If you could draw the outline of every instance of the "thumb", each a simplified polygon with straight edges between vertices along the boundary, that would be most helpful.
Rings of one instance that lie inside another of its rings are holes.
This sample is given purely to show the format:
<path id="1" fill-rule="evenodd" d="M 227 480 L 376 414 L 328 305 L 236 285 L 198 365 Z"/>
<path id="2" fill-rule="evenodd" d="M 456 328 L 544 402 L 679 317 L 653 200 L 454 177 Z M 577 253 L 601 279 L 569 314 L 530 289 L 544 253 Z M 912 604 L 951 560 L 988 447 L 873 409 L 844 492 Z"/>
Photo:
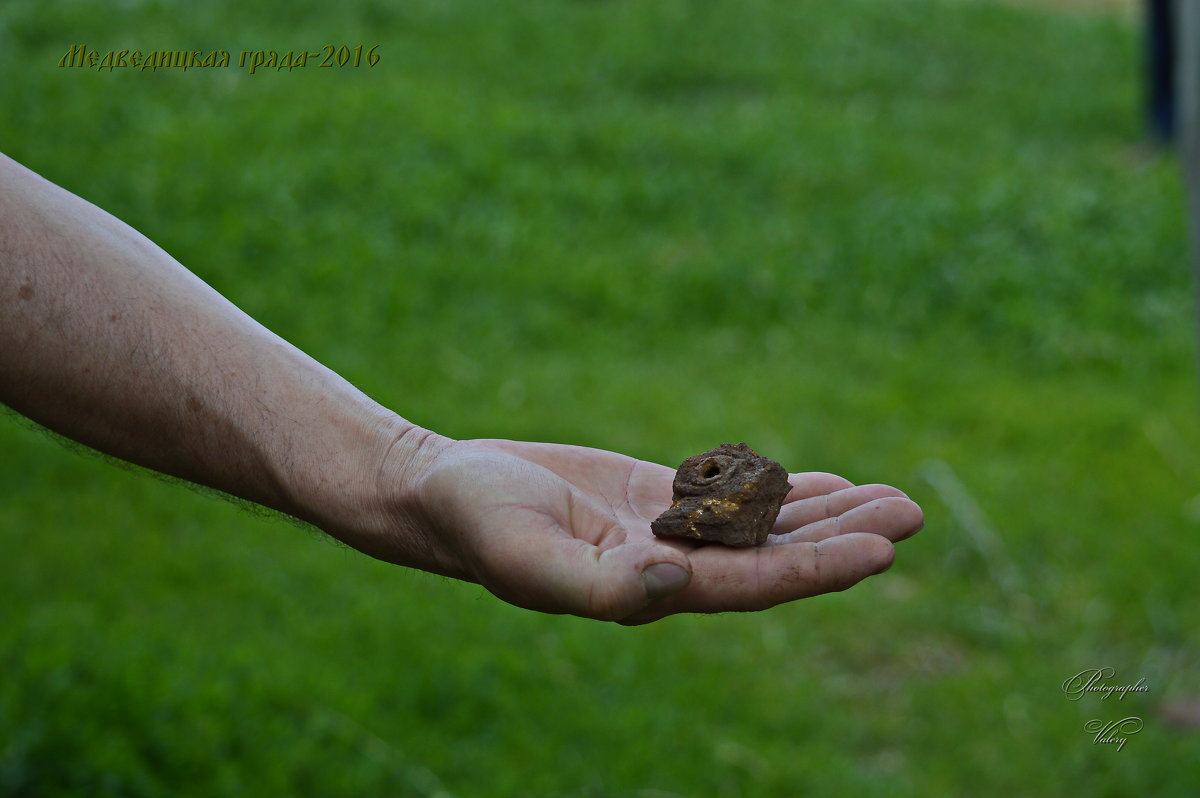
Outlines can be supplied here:
<path id="1" fill-rule="evenodd" d="M 647 600 L 652 601 L 675 594 L 687 586 L 691 578 L 691 572 L 683 565 L 673 562 L 659 562 L 648 565 L 641 572 L 642 583 L 646 593 Z"/>
<path id="2" fill-rule="evenodd" d="M 599 620 L 618 621 L 642 610 L 651 602 L 678 592 L 687 586 L 691 578 L 691 564 L 681 551 L 654 541 L 624 544 L 603 550 L 581 539 L 565 540 L 551 552 L 544 551 L 537 561 L 526 560 L 525 586 L 540 584 L 543 589 L 531 592 L 542 593 L 525 606 L 547 612 L 567 613 Z"/>
<path id="3" fill-rule="evenodd" d="M 609 620 L 620 620 L 646 607 L 651 602 L 677 593 L 688 586 L 692 575 L 690 562 L 682 552 L 655 541 L 645 541 L 637 543 L 621 545 L 602 552 L 596 560 L 596 566 L 592 575 L 588 598 L 592 616 Z"/>

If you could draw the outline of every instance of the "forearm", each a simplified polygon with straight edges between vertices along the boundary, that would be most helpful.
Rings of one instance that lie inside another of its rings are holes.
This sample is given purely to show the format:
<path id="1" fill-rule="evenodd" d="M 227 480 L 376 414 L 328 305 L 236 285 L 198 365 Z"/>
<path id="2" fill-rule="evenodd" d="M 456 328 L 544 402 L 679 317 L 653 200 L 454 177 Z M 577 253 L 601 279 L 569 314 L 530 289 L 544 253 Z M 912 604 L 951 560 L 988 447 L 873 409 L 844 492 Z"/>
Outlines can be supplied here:
<path id="1" fill-rule="evenodd" d="M 385 458 L 405 458 L 417 449 L 424 432 L 378 405 L 334 373 L 259 325 L 143 236 L 106 213 L 0 155 L 0 401 L 53 430 L 109 454 L 271 507 L 325 527 L 370 524 L 377 478 Z"/>

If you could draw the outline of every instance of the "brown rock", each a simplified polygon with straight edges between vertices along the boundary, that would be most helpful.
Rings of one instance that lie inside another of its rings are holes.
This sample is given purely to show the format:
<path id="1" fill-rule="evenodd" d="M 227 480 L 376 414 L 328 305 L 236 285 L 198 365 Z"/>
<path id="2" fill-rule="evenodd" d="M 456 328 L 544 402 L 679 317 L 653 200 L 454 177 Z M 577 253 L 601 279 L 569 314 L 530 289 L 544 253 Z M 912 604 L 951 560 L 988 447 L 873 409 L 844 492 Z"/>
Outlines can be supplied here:
<path id="1" fill-rule="evenodd" d="M 673 480 L 673 505 L 652 523 L 652 532 L 659 537 L 682 537 L 716 542 L 739 547 L 758 545 L 766 541 L 780 510 L 783 500 L 791 488 L 786 470 L 777 462 L 760 456 L 744 443 L 734 444 L 725 443 L 713 450 L 689 457 L 683 461 Z"/>

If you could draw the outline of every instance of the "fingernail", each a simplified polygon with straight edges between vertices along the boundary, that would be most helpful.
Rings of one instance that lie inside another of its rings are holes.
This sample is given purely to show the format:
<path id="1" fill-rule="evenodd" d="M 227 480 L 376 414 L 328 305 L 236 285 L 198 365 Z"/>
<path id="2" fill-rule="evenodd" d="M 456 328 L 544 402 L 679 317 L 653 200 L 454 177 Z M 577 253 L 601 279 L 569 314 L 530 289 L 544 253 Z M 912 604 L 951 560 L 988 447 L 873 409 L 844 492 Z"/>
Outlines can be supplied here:
<path id="1" fill-rule="evenodd" d="M 650 566 L 643 570 L 642 579 L 648 600 L 655 600 L 675 593 L 683 589 L 690 580 L 690 575 L 684 568 L 672 563 L 659 563 Z"/>

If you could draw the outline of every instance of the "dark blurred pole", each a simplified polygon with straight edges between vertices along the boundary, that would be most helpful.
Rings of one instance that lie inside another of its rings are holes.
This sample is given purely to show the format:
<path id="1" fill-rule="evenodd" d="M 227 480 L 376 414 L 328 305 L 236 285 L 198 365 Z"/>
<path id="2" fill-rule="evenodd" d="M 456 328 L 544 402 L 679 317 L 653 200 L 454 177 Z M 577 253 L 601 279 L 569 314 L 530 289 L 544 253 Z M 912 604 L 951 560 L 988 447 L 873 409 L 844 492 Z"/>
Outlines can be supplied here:
<path id="1" fill-rule="evenodd" d="M 1180 148 L 1187 190 L 1188 208 L 1188 221 L 1197 311 L 1197 334 L 1198 356 L 1200 356 L 1200 0 L 1180 0 L 1176 9 L 1178 14 L 1177 26 L 1178 68 L 1176 80 L 1179 118 Z"/>
<path id="2" fill-rule="evenodd" d="M 1152 137 L 1163 144 L 1174 139 L 1176 123 L 1176 42 L 1173 34 L 1175 9 L 1173 0 L 1146 0 L 1145 60 L 1146 100 L 1147 123 Z M 1189 5 L 1188 0 L 1184 0 L 1182 5 Z"/>

